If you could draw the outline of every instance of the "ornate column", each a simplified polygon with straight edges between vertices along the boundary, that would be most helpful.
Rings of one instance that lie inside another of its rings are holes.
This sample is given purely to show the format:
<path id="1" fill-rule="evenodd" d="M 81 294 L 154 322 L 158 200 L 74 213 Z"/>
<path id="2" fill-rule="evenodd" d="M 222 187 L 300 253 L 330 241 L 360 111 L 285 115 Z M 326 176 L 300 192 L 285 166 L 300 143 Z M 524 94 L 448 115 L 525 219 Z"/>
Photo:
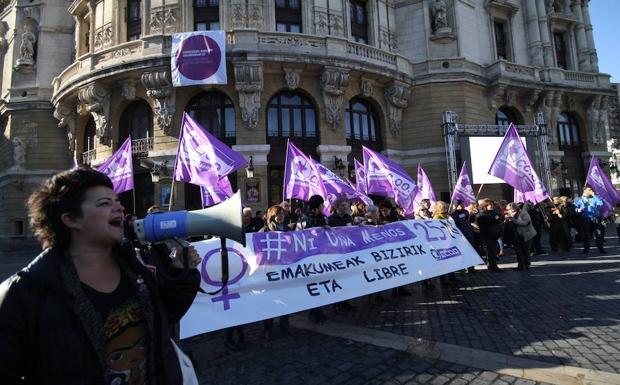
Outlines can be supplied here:
<path id="1" fill-rule="evenodd" d="M 96 19 L 96 5 L 94 0 L 89 0 L 87 4 L 87 9 L 88 7 L 90 17 L 89 18 L 89 51 L 91 54 L 94 53 L 95 48 L 96 22 L 95 17 Z"/>
<path id="2" fill-rule="evenodd" d="M 260 97 L 263 87 L 263 70 L 261 62 L 233 62 L 235 81 L 235 88 L 238 93 L 242 120 L 247 128 L 251 130 L 257 128 L 260 106 Z"/>
<path id="3" fill-rule="evenodd" d="M 576 38 L 577 48 L 577 53 L 579 65 L 578 67 L 580 71 L 590 72 L 591 70 L 589 55 L 589 50 L 587 44 L 586 36 L 584 28 L 583 17 L 581 11 L 581 0 L 573 0 L 571 4 L 572 12 L 577 18 L 577 23 L 575 27 Z"/>
<path id="4" fill-rule="evenodd" d="M 142 11 L 141 20 L 141 31 L 142 37 L 150 35 L 150 30 L 151 8 L 151 0 L 142 0 L 141 5 L 141 13 Z"/>
<path id="5" fill-rule="evenodd" d="M 398 139 L 400 134 L 402 116 L 402 112 L 408 105 L 408 98 L 409 100 L 411 90 L 409 85 L 399 81 L 394 81 L 385 88 L 384 95 L 387 102 L 387 112 L 389 128 L 393 138 Z"/>
<path id="6" fill-rule="evenodd" d="M 530 60 L 530 64 L 536 66 L 541 67 L 544 65 L 543 50 L 536 6 L 536 0 L 527 0 L 526 8 L 527 15 L 526 19 L 528 28 L 528 45 Z"/>
<path id="7" fill-rule="evenodd" d="M 536 1 L 537 7 L 539 27 L 542 43 L 544 63 L 545 67 L 553 67 L 554 65 L 553 51 L 550 38 L 550 35 L 547 17 L 547 13 L 544 1 Z"/>
<path id="8" fill-rule="evenodd" d="M 599 72 L 598 63 L 598 59 L 593 36 L 593 28 L 591 22 L 589 11 L 589 0 L 582 0 L 581 4 L 581 8 L 586 36 L 591 69 L 592 72 Z"/>
<path id="9" fill-rule="evenodd" d="M 153 101 L 154 105 L 154 111 L 158 125 L 163 131 L 165 135 L 172 135 L 172 121 L 175 110 L 175 94 L 170 77 L 169 69 L 165 68 L 160 68 L 155 70 L 142 72 L 141 81 L 146 90 L 147 97 Z"/>
<path id="10" fill-rule="evenodd" d="M 76 111 L 73 105 L 74 104 L 60 103 L 55 106 L 53 115 L 58 121 L 59 119 L 58 127 L 67 131 L 68 147 L 73 156 L 74 155 L 75 149 L 76 140 L 75 133 L 77 120 L 77 116 Z"/>
<path id="11" fill-rule="evenodd" d="M 328 126 L 333 130 L 337 129 L 341 126 L 342 116 L 343 118 L 342 110 L 343 96 L 349 83 L 349 70 L 347 69 L 337 67 L 325 66 L 322 72 L 320 82 L 325 109 L 325 118 Z"/>
<path id="12" fill-rule="evenodd" d="M 95 122 L 96 130 L 97 135 L 101 144 L 108 146 L 112 146 L 111 127 L 109 122 L 110 102 L 110 90 L 105 86 L 97 82 L 93 82 L 81 87 L 78 92 L 78 113 L 85 115 L 91 114 Z"/>

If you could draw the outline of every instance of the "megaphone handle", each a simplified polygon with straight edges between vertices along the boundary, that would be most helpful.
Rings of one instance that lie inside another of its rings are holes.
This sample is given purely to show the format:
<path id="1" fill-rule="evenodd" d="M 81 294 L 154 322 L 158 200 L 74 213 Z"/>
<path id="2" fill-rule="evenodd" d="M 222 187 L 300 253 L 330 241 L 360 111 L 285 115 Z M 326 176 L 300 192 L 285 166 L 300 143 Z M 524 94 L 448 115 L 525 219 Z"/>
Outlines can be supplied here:
<path id="1" fill-rule="evenodd" d="M 226 246 L 226 238 L 222 237 L 220 238 L 221 246 L 221 253 L 222 275 L 222 287 L 226 286 L 228 282 L 229 276 L 229 267 L 228 254 Z"/>
<path id="2" fill-rule="evenodd" d="M 226 246 L 226 238 L 220 238 L 221 252 L 221 267 L 222 271 L 221 278 L 222 285 L 219 289 L 214 292 L 208 292 L 207 294 L 211 295 L 215 295 L 221 292 L 227 285 L 229 278 L 228 252 Z"/>

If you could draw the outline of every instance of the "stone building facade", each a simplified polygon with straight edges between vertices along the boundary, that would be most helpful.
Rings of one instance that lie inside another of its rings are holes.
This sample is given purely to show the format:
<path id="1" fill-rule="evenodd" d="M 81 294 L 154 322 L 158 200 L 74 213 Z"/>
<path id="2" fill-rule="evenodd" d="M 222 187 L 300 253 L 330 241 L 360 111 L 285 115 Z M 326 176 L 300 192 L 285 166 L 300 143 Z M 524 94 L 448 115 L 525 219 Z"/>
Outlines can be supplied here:
<path id="1" fill-rule="evenodd" d="M 607 75 L 599 72 L 587 0 L 117 0 L 10 1 L 2 14 L 4 34 L 0 33 L 4 69 L 1 107 L 4 131 L 0 156 L 0 198 L 13 200 L 0 206 L 0 234 L 14 234 L 16 220 L 25 218 L 20 202 L 41 177 L 70 164 L 70 152 L 80 162 L 98 165 L 131 134 L 136 158 L 136 193 L 121 196 L 127 208 L 141 214 L 151 203 L 167 204 L 182 112 L 188 111 L 208 130 L 252 160 L 255 175 L 251 180 L 241 171 L 231 176 L 231 183 L 245 194 L 249 187 L 259 190 L 258 200 L 249 205 L 262 209 L 281 199 L 286 138 L 343 176 L 349 175 L 354 158 L 361 159 L 362 144 L 382 152 L 405 166 L 414 175 L 418 163 L 423 164 L 438 193 L 448 194 L 449 188 L 442 124 L 443 111 L 455 111 L 461 124 L 532 124 L 537 113 L 542 113 L 547 124 L 551 190 L 574 193 L 583 181 L 591 155 L 609 158 L 607 140 L 611 139 L 610 103 L 618 96 Z M 206 29 L 221 29 L 227 32 L 227 59 L 228 85 L 172 87 L 170 76 L 171 33 Z M 174 208 L 197 208 L 200 204 L 196 187 L 175 182 L 172 200 Z M 20 67 L 22 41 L 31 41 L 36 53 Z M 38 15 L 36 28 L 24 29 L 27 12 Z M 35 106 L 21 113 L 17 106 Z M 499 199 L 500 190 L 487 190 Z M 30 118 L 20 124 L 19 116 Z"/>

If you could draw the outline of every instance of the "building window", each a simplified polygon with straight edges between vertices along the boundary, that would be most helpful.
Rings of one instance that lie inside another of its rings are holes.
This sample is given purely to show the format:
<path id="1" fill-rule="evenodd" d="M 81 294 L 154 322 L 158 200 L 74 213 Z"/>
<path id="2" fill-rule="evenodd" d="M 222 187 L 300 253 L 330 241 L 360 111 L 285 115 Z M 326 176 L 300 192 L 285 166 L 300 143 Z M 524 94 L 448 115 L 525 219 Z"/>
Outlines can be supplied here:
<path id="1" fill-rule="evenodd" d="M 301 11 L 300 0 L 275 0 L 275 9 L 276 31 L 281 32 L 289 32 L 300 33 L 302 32 Z"/>
<path id="2" fill-rule="evenodd" d="M 511 122 L 515 125 L 519 124 L 517 119 L 514 113 L 505 107 L 502 106 L 497 110 L 496 115 L 496 124 L 502 127 L 507 127 Z"/>
<path id="3" fill-rule="evenodd" d="M 319 136 L 316 110 L 313 103 L 301 93 L 290 91 L 284 91 L 274 96 L 267 105 L 267 142 L 270 146 L 270 152 L 268 156 L 268 199 L 270 203 L 282 202 L 282 180 L 286 155 L 287 143 L 289 139 L 302 151 L 315 159 L 319 159 L 316 149 L 319 144 Z"/>
<path id="4" fill-rule="evenodd" d="M 153 137 L 153 121 L 151 109 L 148 103 L 142 99 L 129 104 L 123 112 L 120 118 L 119 127 L 120 142 L 125 140 L 130 135 L 133 140 L 149 138 Z"/>
<path id="5" fill-rule="evenodd" d="M 85 127 L 84 136 L 84 146 L 83 151 L 85 152 L 96 149 L 96 127 L 94 119 L 90 117 Z"/>
<path id="6" fill-rule="evenodd" d="M 497 59 L 509 60 L 508 51 L 507 23 L 504 21 L 494 20 L 494 27 L 495 43 L 497 54 Z"/>
<path id="7" fill-rule="evenodd" d="M 350 0 L 349 3 L 350 11 L 351 33 L 352 39 L 357 42 L 365 44 L 368 44 L 369 41 L 368 36 L 368 20 L 366 6 L 366 2 L 359 0 Z"/>
<path id="8" fill-rule="evenodd" d="M 380 153 L 382 149 L 382 144 L 378 121 L 378 114 L 369 103 L 361 99 L 351 99 L 345 113 L 345 124 L 347 145 L 351 146 L 352 150 L 348 160 L 350 165 L 353 165 L 353 158 L 357 159 L 362 162 L 362 145 Z"/>
<path id="9" fill-rule="evenodd" d="M 569 114 L 563 113 L 559 115 L 558 124 L 558 135 L 560 147 L 562 149 L 568 147 L 580 147 L 580 142 L 578 126 L 576 121 L 574 117 Z"/>
<path id="10" fill-rule="evenodd" d="M 568 54 L 566 42 L 564 33 L 555 32 L 553 34 L 554 44 L 556 56 L 557 66 L 563 69 L 568 69 Z"/>
<path id="11" fill-rule="evenodd" d="M 221 30 L 219 19 L 219 0 L 194 0 L 194 31 Z"/>
<path id="12" fill-rule="evenodd" d="M 213 91 L 200 94 L 191 99 L 186 108 L 186 112 L 197 122 L 210 133 L 229 146 L 235 145 L 236 141 L 235 109 L 232 101 L 223 93 L 216 91 Z"/>
<path id="13" fill-rule="evenodd" d="M 141 26 L 142 22 L 141 17 L 141 0 L 127 0 L 127 41 L 131 41 L 140 39 L 141 35 Z"/>

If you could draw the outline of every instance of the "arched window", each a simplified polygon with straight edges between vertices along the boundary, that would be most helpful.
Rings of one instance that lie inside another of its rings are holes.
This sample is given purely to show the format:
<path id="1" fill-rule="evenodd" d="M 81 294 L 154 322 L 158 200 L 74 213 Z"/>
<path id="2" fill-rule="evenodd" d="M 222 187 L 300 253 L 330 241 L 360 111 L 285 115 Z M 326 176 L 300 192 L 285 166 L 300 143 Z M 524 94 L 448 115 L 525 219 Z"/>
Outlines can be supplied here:
<path id="1" fill-rule="evenodd" d="M 224 93 L 217 91 L 210 91 L 201 93 L 191 99 L 184 110 L 206 130 L 228 146 L 233 146 L 236 142 L 235 108 L 232 102 Z M 189 183 L 185 183 L 185 207 L 189 210 L 201 208 L 202 204 L 199 187 Z M 237 188 L 237 174 L 233 172 L 228 177 L 234 192 Z"/>
<path id="2" fill-rule="evenodd" d="M 515 125 L 519 124 L 518 120 L 514 113 L 508 108 L 502 106 L 497 110 L 495 120 L 496 120 L 496 124 L 503 127 L 507 127 L 511 122 Z"/>
<path id="3" fill-rule="evenodd" d="M 133 140 L 151 138 L 153 137 L 153 120 L 150 106 L 145 100 L 138 100 L 129 104 L 122 113 L 119 124 L 119 136 L 120 142 L 124 141 L 130 134 L 132 139 Z"/>
<path id="4" fill-rule="evenodd" d="M 318 159 L 316 151 L 319 141 L 316 111 L 312 102 L 300 92 L 284 91 L 273 97 L 267 105 L 267 143 L 271 146 L 268 158 L 269 167 L 268 172 L 268 180 L 269 204 L 276 204 L 282 202 L 282 188 L 284 164 L 286 155 L 286 146 L 288 138 L 306 154 Z"/>
<path id="5" fill-rule="evenodd" d="M 361 162 L 363 158 L 362 153 L 362 146 L 366 146 L 374 151 L 379 152 L 383 149 L 379 124 L 378 114 L 372 106 L 366 100 L 355 98 L 350 101 L 345 113 L 345 120 L 346 138 L 347 144 L 351 146 L 352 150 L 348 160 L 350 166 L 353 166 L 353 157 Z"/>
<path id="6" fill-rule="evenodd" d="M 360 0 L 349 0 L 350 17 L 351 31 L 351 36 L 354 41 L 361 43 L 368 44 L 369 40 L 368 35 L 368 15 L 366 7 L 366 1 Z"/>
<path id="7" fill-rule="evenodd" d="M 561 113 L 558 120 L 557 126 L 558 132 L 559 144 L 561 148 L 568 147 L 578 147 L 581 145 L 580 140 L 578 126 L 576 119 L 570 114 L 566 113 Z"/>
<path id="8" fill-rule="evenodd" d="M 223 93 L 216 91 L 212 91 L 199 94 L 190 100 L 185 110 L 190 116 L 209 132 L 223 142 L 230 146 L 234 145 L 236 141 L 235 110 L 232 101 Z"/>

